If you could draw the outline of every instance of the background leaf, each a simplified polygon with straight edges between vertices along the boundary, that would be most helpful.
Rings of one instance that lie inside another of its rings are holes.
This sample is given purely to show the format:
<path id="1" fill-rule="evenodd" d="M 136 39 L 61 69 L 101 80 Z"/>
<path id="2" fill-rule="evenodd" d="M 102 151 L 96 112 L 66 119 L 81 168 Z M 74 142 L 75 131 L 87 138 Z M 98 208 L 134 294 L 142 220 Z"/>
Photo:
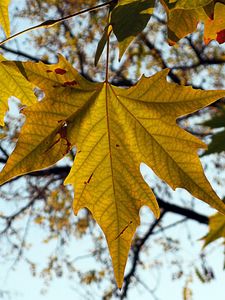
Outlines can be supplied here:
<path id="1" fill-rule="evenodd" d="M 198 16 L 196 12 L 196 10 L 192 10 L 174 9 L 169 13 L 168 20 L 168 35 L 169 41 L 173 43 L 178 41 L 185 36 L 194 31 L 195 31 L 198 23 Z"/>
<path id="2" fill-rule="evenodd" d="M 176 3 L 176 8 L 188 9 L 192 9 L 200 7 L 203 7 L 207 5 L 212 2 L 214 1 L 211 0 L 177 0 Z"/>
<path id="3" fill-rule="evenodd" d="M 1 0 L 0 3 L 0 24 L 3 28 L 5 32 L 7 37 L 11 36 L 10 35 L 10 25 L 8 11 L 8 7 L 10 0 Z"/>
<path id="4" fill-rule="evenodd" d="M 143 31 L 147 24 L 150 18 L 154 8 L 155 0 L 140 0 L 136 1 L 130 0 L 120 0 L 116 6 L 112 11 L 111 18 L 111 24 L 113 28 L 113 31 L 116 36 L 119 43 L 119 58 L 121 58 L 129 45 L 136 36 Z"/>
<path id="5" fill-rule="evenodd" d="M 225 130 L 222 130 L 222 131 L 215 133 L 213 133 L 211 142 L 209 143 L 208 148 L 204 153 L 203 155 L 206 155 L 215 153 L 219 153 L 223 151 L 225 151 Z M 216 115 L 209 120 L 203 123 L 202 125 L 210 127 L 212 129 L 220 129 L 225 128 L 225 111 L 223 107 Z"/>
<path id="6" fill-rule="evenodd" d="M 224 19 L 225 13 L 225 5 L 219 2 L 215 4 L 214 9 L 213 17 L 211 18 L 207 18 L 204 20 L 205 28 L 204 33 L 204 37 L 205 43 L 209 43 L 212 40 L 216 40 L 220 43 L 223 43 L 225 40 L 221 32 L 223 32 L 225 29 L 225 17 Z"/>

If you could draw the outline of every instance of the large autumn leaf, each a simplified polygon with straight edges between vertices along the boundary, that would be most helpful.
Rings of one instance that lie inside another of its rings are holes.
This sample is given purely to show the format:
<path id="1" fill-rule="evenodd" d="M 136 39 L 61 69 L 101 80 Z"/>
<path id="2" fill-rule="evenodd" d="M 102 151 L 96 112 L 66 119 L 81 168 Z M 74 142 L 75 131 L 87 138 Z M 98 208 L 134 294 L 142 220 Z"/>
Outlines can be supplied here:
<path id="1" fill-rule="evenodd" d="M 3 28 L 7 36 L 7 38 L 10 34 L 10 27 L 8 11 L 8 7 L 10 0 L 1 0 L 0 3 L 0 24 Z"/>
<path id="2" fill-rule="evenodd" d="M 201 199 L 225 214 L 225 206 L 212 189 L 205 176 L 197 154 L 198 148 L 204 148 L 205 144 L 179 127 L 175 122 L 178 117 L 192 112 L 225 95 L 225 91 L 203 91 L 168 83 L 166 77 L 169 71 L 165 70 L 149 78 L 142 77 L 136 86 L 126 89 L 119 88 L 106 83 L 93 83 L 89 82 L 79 75 L 66 60 L 61 57 L 59 63 L 55 65 L 45 65 L 41 63 L 23 63 L 23 72 L 29 80 L 43 90 L 45 94 L 45 99 L 25 109 L 26 121 L 23 127 L 16 147 L 0 176 L 0 184 L 16 176 L 32 171 L 47 167 L 56 162 L 69 152 L 72 146 L 76 145 L 77 152 L 74 164 L 65 182 L 74 186 L 75 190 L 74 209 L 75 213 L 85 206 L 89 209 L 105 234 L 108 244 L 114 267 L 115 276 L 119 287 L 122 285 L 124 270 L 130 245 L 137 226 L 139 225 L 139 210 L 144 205 L 149 206 L 156 216 L 159 217 L 159 207 L 151 190 L 145 183 L 140 173 L 140 163 L 144 162 L 151 167 L 153 171 L 173 188 L 181 187 L 185 188 L 194 196 Z"/>
<path id="3" fill-rule="evenodd" d="M 36 98 L 33 92 L 33 88 L 32 84 L 27 81 L 21 73 L 14 62 L 10 67 L 3 64 L 5 60 L 0 54 L 0 126 L 4 126 L 4 117 L 6 112 L 8 108 L 8 99 L 12 96 L 14 96 L 21 100 L 24 105 L 30 105 L 36 102 Z"/>

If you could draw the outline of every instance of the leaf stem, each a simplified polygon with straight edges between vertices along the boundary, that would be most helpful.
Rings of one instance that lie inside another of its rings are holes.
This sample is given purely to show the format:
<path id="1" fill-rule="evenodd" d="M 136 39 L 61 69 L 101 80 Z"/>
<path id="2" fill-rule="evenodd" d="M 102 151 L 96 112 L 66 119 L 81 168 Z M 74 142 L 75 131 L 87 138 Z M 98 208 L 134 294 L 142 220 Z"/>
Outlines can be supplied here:
<path id="1" fill-rule="evenodd" d="M 86 9 L 80 11 L 69 15 L 58 19 L 55 19 L 47 20 L 39 24 L 32 27 L 30 27 L 13 35 L 6 39 L 0 42 L 0 46 L 4 44 L 9 41 L 10 41 L 19 36 L 25 33 L 30 32 L 36 29 L 43 28 L 49 28 L 64 21 L 72 18 L 85 13 L 93 11 L 98 9 L 109 5 L 113 3 L 115 1 L 113 0 L 112 0 L 105 3 Z"/>
<path id="2" fill-rule="evenodd" d="M 109 62 L 110 46 L 110 35 L 112 30 L 111 29 L 110 27 L 109 29 L 110 14 L 110 10 L 108 16 L 108 21 L 107 38 L 106 53 L 106 63 L 105 78 L 105 82 L 108 83 L 109 75 Z"/>
<path id="3" fill-rule="evenodd" d="M 107 44 L 106 59 L 106 65 L 105 80 L 107 84 L 108 82 L 108 78 L 109 76 L 108 77 L 109 73 L 108 75 L 109 71 L 109 54 L 110 50 L 109 48 L 110 44 L 109 41 L 110 37 L 108 34 L 107 39 Z"/>

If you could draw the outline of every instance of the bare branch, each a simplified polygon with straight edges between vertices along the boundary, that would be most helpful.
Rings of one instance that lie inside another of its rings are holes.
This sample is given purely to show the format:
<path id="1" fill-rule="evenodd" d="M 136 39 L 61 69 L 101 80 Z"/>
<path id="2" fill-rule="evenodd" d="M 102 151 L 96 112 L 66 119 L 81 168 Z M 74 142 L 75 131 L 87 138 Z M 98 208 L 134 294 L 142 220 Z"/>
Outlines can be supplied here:
<path id="1" fill-rule="evenodd" d="M 41 61 L 46 64 L 49 64 L 49 61 L 47 60 L 36 57 L 22 51 L 13 49 L 2 45 L 1 47 L 0 45 L 0 48 L 4 50 L 5 51 L 12 53 L 16 55 L 21 56 L 23 57 L 31 60 L 37 62 Z"/>
<path id="2" fill-rule="evenodd" d="M 207 216 L 200 214 L 190 209 L 184 208 L 170 203 L 165 201 L 158 197 L 157 196 L 157 200 L 158 202 L 160 207 L 164 209 L 164 210 L 168 212 L 172 212 L 186 217 L 189 219 L 194 220 L 202 224 L 208 225 L 209 220 Z"/>
<path id="3" fill-rule="evenodd" d="M 126 298 L 129 286 L 131 282 L 132 277 L 135 275 L 136 269 L 138 265 L 140 258 L 140 253 L 143 246 L 152 234 L 154 230 L 162 219 L 166 212 L 167 211 L 163 211 L 161 214 L 160 218 L 154 221 L 149 228 L 149 229 L 143 237 L 144 238 L 137 239 L 133 247 L 132 246 L 133 252 L 132 267 L 128 274 L 124 277 L 124 283 L 122 291 L 120 295 L 120 299 L 122 300 L 122 299 Z"/>
<path id="4" fill-rule="evenodd" d="M 114 2 L 114 0 L 112 0 L 110 1 L 96 6 L 86 9 L 80 11 L 67 16 L 63 17 L 59 19 L 55 19 L 47 20 L 39 24 L 28 28 L 15 34 L 4 40 L 0 42 L 0 46 L 6 43 L 7 42 L 12 40 L 19 36 L 24 35 L 22 34 L 27 33 L 37 29 L 44 28 L 49 28 L 67 20 L 82 14 L 96 10 L 106 6 L 108 6 Z"/>

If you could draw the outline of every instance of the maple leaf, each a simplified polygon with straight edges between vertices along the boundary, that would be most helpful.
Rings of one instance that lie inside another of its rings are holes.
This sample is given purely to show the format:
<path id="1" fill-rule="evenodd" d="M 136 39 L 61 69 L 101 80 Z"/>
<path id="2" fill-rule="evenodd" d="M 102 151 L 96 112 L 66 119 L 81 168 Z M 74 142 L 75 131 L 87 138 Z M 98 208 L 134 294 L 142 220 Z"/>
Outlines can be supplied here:
<path id="1" fill-rule="evenodd" d="M 205 27 L 204 34 L 204 40 L 207 45 L 211 40 L 216 40 L 220 43 L 223 43 L 225 40 L 225 21 L 224 17 L 225 13 L 225 5 L 219 2 L 215 3 L 212 1 L 203 0 L 197 1 L 190 0 L 190 1 L 183 0 L 174 2 L 170 2 L 169 0 L 161 0 L 167 14 L 168 20 L 168 39 L 170 44 L 175 44 L 182 38 L 196 30 L 198 23 L 202 21 Z"/>
<path id="2" fill-rule="evenodd" d="M 36 98 L 33 92 L 33 85 L 26 80 L 17 67 L 15 63 L 10 66 L 3 65 L 5 60 L 0 54 L 0 72 L 1 76 L 0 85 L 0 126 L 4 126 L 4 117 L 6 112 L 8 108 L 8 101 L 9 97 L 14 96 L 21 100 L 24 105 L 30 105 L 36 102 Z"/>
<path id="3" fill-rule="evenodd" d="M 209 231 L 206 236 L 205 236 L 201 239 L 204 240 L 204 244 L 203 247 L 205 247 L 209 244 L 220 238 L 221 238 L 225 239 L 225 216 L 219 213 L 216 213 L 216 214 L 210 217 L 209 220 Z"/>
<path id="4" fill-rule="evenodd" d="M 0 24 L 3 28 L 5 32 L 7 37 L 11 36 L 10 35 L 10 27 L 8 11 L 8 6 L 10 1 L 8 0 L 1 0 L 0 3 Z"/>
<path id="5" fill-rule="evenodd" d="M 180 187 L 186 188 L 192 195 L 204 201 L 221 212 L 225 214 L 225 205 L 218 197 L 212 189 L 204 174 L 197 152 L 198 148 L 205 148 L 205 144 L 195 137 L 181 129 L 176 123 L 177 117 L 193 112 L 225 95 L 225 91 L 203 91 L 168 83 L 166 79 L 168 69 L 160 72 L 150 78 L 142 77 L 136 86 L 126 89 L 115 87 L 106 82 L 102 83 L 91 83 L 85 79 L 61 56 L 57 65 L 45 65 L 41 63 L 22 63 L 23 72 L 30 81 L 44 91 L 46 97 L 41 101 L 25 109 L 26 121 L 23 127 L 16 147 L 0 175 L 0 184 L 16 176 L 50 166 L 67 154 L 73 145 L 76 145 L 76 156 L 74 164 L 64 183 L 73 185 L 75 189 L 74 210 L 76 214 L 81 208 L 85 207 L 89 209 L 102 229 L 106 237 L 113 263 L 114 271 L 118 287 L 122 286 L 124 270 L 131 242 L 136 229 L 140 222 L 139 211 L 143 205 L 149 206 L 157 218 L 159 215 L 159 208 L 153 193 L 144 181 L 140 173 L 140 163 L 144 161 L 161 178 L 167 182 L 173 189 Z"/>

